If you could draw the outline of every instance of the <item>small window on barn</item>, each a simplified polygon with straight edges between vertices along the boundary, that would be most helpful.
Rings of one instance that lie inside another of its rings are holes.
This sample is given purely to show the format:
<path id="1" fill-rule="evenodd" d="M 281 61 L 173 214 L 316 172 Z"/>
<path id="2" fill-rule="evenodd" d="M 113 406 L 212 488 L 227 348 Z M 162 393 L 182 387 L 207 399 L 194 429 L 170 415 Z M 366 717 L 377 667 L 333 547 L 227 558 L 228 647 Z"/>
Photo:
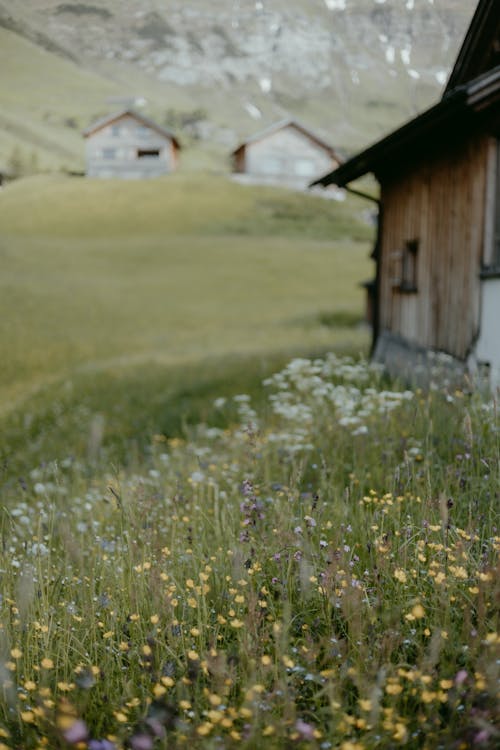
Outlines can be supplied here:
<path id="1" fill-rule="evenodd" d="M 138 149 L 137 152 L 137 158 L 141 159 L 146 158 L 159 158 L 160 154 L 160 149 Z"/>
<path id="2" fill-rule="evenodd" d="M 116 158 L 116 149 L 114 148 L 104 148 L 102 152 L 102 157 L 107 160 L 111 160 Z"/>
<path id="3" fill-rule="evenodd" d="M 111 135 L 114 136 L 119 136 L 121 131 L 121 129 L 120 125 L 116 125 L 116 124 L 111 126 Z"/>
<path id="4" fill-rule="evenodd" d="M 150 131 L 148 127 L 141 125 L 137 127 L 137 135 L 142 138 L 148 136 Z"/>
<path id="5" fill-rule="evenodd" d="M 401 265 L 401 278 L 399 286 L 400 291 L 409 293 L 413 292 L 417 292 L 417 264 L 419 244 L 419 240 L 415 239 L 406 242 L 402 252 Z"/>

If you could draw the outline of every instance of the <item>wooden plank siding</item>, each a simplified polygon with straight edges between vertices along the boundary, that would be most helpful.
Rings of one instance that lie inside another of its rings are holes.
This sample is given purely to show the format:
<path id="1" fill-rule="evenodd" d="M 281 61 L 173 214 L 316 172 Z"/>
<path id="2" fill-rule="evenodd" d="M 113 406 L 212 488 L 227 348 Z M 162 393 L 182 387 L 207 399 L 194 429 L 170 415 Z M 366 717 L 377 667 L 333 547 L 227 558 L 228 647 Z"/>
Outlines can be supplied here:
<path id="1" fill-rule="evenodd" d="M 418 164 L 403 175 L 382 181 L 381 199 L 384 213 L 381 247 L 380 329 L 391 332 L 421 347 L 443 350 L 463 361 L 470 353 L 479 329 L 480 303 L 480 283 L 479 279 L 485 235 L 485 211 L 488 177 L 488 157 L 491 147 L 491 137 L 478 135 Z M 402 257 L 407 241 L 418 240 L 417 265 L 417 292 L 401 290 Z"/>

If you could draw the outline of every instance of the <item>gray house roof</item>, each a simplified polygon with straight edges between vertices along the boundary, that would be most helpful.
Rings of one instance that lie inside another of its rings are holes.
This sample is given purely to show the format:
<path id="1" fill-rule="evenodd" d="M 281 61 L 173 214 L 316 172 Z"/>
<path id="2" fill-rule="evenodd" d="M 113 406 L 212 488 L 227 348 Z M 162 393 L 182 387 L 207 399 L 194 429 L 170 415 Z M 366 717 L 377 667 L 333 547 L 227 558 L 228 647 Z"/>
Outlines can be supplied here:
<path id="1" fill-rule="evenodd" d="M 137 120 L 140 124 L 150 128 L 172 141 L 177 148 L 181 148 L 180 143 L 176 136 L 169 130 L 159 125 L 150 119 L 132 109 L 124 109 L 106 116 L 95 121 L 83 131 L 83 136 L 87 137 L 119 119 L 125 116 L 129 116 Z"/>
<path id="2" fill-rule="evenodd" d="M 264 139 L 269 136 L 287 127 L 292 127 L 313 141 L 319 146 L 329 153 L 339 164 L 342 160 L 335 151 L 331 145 L 308 128 L 296 120 L 289 118 L 285 118 L 254 134 L 241 143 L 232 153 L 234 155 L 247 146 Z"/>

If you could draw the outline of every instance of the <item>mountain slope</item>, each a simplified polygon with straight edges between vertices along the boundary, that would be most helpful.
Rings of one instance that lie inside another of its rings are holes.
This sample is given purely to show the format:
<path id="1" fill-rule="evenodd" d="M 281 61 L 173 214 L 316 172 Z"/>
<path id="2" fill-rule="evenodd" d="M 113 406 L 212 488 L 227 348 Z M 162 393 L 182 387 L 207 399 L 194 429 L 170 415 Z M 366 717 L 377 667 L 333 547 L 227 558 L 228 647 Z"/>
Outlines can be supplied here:
<path id="1" fill-rule="evenodd" d="M 51 0 L 25 0 L 15 8 L 0 0 L 0 24 L 10 29 L 18 41 L 18 47 L 2 53 L 4 62 L 10 60 L 11 89 L 28 104 L 10 99 L 5 84 L 0 90 L 0 103 L 6 116 L 19 120 L 36 110 L 35 124 L 40 123 L 40 107 L 46 102 L 44 117 L 58 119 L 62 140 L 76 153 L 76 134 L 65 132 L 72 128 L 63 122 L 72 118 L 80 126 L 97 114 L 109 111 L 120 97 L 145 97 L 149 113 L 176 128 L 187 125 L 187 134 L 220 153 L 228 151 L 242 137 L 290 113 L 320 130 L 338 148 L 352 151 L 421 110 L 438 97 L 475 7 L 474 0 L 259 0 L 251 3 L 241 0 L 172 0 L 166 4 L 157 0 L 93 0 L 86 2 Z M 17 73 L 18 63 L 33 56 L 34 66 L 27 78 Z M 0 121 L 0 160 L 3 140 L 9 131 Z M 65 65 L 54 78 L 55 61 Z"/>

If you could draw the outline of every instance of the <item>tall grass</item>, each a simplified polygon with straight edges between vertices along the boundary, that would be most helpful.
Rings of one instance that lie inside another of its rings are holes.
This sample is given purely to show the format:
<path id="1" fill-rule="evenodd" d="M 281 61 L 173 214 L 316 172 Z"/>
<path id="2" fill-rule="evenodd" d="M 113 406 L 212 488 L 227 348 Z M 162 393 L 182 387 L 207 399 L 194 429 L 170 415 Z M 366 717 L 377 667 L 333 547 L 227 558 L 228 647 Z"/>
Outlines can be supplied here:
<path id="1" fill-rule="evenodd" d="M 188 428 L 183 437 L 152 436 L 149 458 L 127 470 L 96 466 L 101 438 L 98 420 L 90 436 L 87 460 L 67 454 L 62 460 L 33 466 L 30 474 L 7 493 L 2 514 L 3 547 L 0 557 L 4 594 L 1 605 L 1 631 L 3 702 L 0 711 L 1 748 L 89 748 L 256 747 L 379 748 L 494 747 L 498 740 L 498 549 L 499 425 L 495 402 L 468 387 L 458 389 L 437 378 L 429 392 L 406 391 L 388 382 L 375 367 L 330 355 L 316 360 L 298 359 L 265 381 L 268 397 L 258 409 L 248 394 L 219 395 L 213 407 L 222 420 Z"/>

